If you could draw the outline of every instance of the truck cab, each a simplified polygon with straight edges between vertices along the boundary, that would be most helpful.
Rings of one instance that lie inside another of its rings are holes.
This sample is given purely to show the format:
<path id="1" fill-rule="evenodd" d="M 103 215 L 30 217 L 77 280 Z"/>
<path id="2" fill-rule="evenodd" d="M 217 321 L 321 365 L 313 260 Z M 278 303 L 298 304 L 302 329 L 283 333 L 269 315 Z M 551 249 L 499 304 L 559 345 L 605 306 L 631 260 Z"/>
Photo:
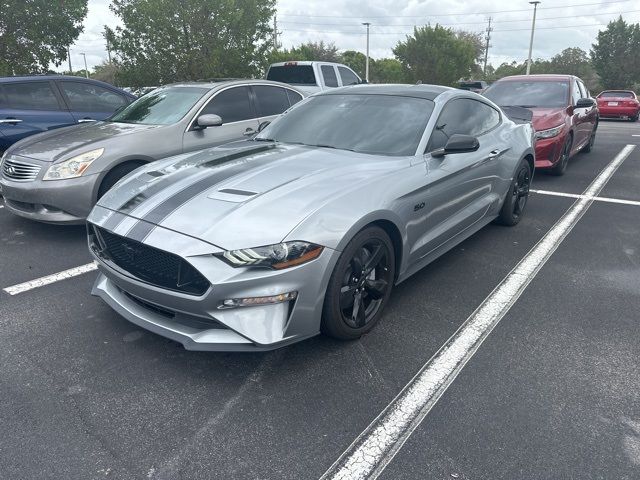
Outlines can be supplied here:
<path id="1" fill-rule="evenodd" d="M 333 88 L 363 83 L 360 77 L 351 69 L 345 65 L 338 63 L 310 61 L 288 61 L 271 64 L 268 70 L 266 77 L 268 80 L 272 80 L 292 85 L 308 94 L 311 94 Z"/>

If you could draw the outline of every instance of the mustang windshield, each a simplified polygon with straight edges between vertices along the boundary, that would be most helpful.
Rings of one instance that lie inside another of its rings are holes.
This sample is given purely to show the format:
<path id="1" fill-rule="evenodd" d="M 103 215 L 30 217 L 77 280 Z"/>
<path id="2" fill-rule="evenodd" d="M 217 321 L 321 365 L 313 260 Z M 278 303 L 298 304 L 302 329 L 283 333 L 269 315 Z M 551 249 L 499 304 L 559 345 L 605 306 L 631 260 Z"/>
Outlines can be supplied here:
<path id="1" fill-rule="evenodd" d="M 257 136 L 256 140 L 272 140 L 287 143 L 326 147 L 371 154 L 397 156 L 414 155 L 434 106 L 433 102 L 419 98 L 387 95 L 347 94 L 330 94 L 310 98 L 284 115 Z"/>
<path id="2" fill-rule="evenodd" d="M 120 111 L 110 117 L 108 121 L 126 123 L 158 125 L 167 125 L 175 123 L 181 119 L 209 89 L 201 87 L 161 87 L 139 98 Z"/>
<path id="3" fill-rule="evenodd" d="M 542 108 L 567 107 L 569 100 L 569 83 L 565 81 L 504 81 L 495 83 L 484 91 L 484 96 L 501 106 L 541 107 Z"/>

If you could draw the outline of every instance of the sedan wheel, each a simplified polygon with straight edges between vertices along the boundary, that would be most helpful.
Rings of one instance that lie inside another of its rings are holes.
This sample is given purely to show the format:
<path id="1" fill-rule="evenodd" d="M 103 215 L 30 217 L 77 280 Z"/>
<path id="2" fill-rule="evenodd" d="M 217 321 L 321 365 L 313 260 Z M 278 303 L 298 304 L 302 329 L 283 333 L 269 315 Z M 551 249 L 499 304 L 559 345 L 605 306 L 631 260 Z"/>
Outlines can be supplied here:
<path id="1" fill-rule="evenodd" d="M 572 137 L 569 135 L 564 145 L 558 162 L 555 167 L 551 169 L 550 173 L 557 176 L 561 176 L 565 173 L 568 163 L 571 151 L 572 145 Z"/>
<path id="2" fill-rule="evenodd" d="M 357 235 L 347 246 L 340 257 L 332 274 L 325 299 L 322 322 L 322 332 L 340 339 L 354 339 L 371 330 L 380 317 L 384 306 L 391 292 L 395 271 L 395 260 L 391 241 L 385 231 L 378 227 L 368 227 Z"/>

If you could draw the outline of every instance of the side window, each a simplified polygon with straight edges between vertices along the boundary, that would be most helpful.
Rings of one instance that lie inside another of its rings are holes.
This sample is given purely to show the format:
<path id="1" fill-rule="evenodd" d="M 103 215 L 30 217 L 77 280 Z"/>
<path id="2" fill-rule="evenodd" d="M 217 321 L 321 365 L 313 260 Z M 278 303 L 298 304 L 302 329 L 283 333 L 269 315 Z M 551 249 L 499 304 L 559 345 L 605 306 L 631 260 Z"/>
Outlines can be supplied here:
<path id="1" fill-rule="evenodd" d="M 572 105 L 576 106 L 577 101 L 581 98 L 581 94 L 577 81 L 573 80 L 572 97 Z"/>
<path id="2" fill-rule="evenodd" d="M 590 96 L 590 94 L 587 89 L 583 82 L 579 80 L 578 83 L 580 90 L 582 99 L 583 98 L 589 98 Z"/>
<path id="3" fill-rule="evenodd" d="M 222 118 L 223 124 L 251 119 L 255 117 L 250 104 L 248 86 L 230 88 L 221 92 L 214 96 L 200 114 L 214 114 L 218 115 Z"/>
<path id="4" fill-rule="evenodd" d="M 94 111 L 105 112 L 112 112 L 128 103 L 124 97 L 107 89 L 100 86 L 88 83 L 69 81 L 62 81 L 60 84 L 69 101 L 71 109 L 77 111 L 85 111 L 90 112 Z"/>
<path id="5" fill-rule="evenodd" d="M 337 87 L 338 85 L 337 79 L 334 67 L 330 65 L 321 65 L 321 71 L 324 78 L 324 82 L 327 87 Z"/>
<path id="6" fill-rule="evenodd" d="M 470 99 L 455 99 L 446 104 L 437 122 L 428 145 L 427 151 L 432 151 L 436 149 L 444 147 L 448 139 L 455 134 L 462 134 L 475 136 L 479 136 L 496 127 L 500 122 L 500 115 L 498 111 L 482 102 Z"/>
<path id="7" fill-rule="evenodd" d="M 286 91 L 288 98 L 290 106 L 292 106 L 297 103 L 303 99 L 303 96 L 298 93 L 288 89 L 286 89 Z"/>
<path id="8" fill-rule="evenodd" d="M 338 70 L 342 81 L 343 86 L 351 85 L 355 85 L 359 83 L 359 79 L 350 69 L 343 67 L 338 66 Z"/>
<path id="9" fill-rule="evenodd" d="M 286 89 L 280 87 L 270 86 L 264 86 L 258 85 L 253 87 L 257 102 L 258 116 L 263 117 L 282 114 L 289 106 L 289 100 L 287 94 Z"/>
<path id="10" fill-rule="evenodd" d="M 61 110 L 56 96 L 49 82 L 26 82 L 24 83 L 4 83 L 4 90 L 9 108 L 20 109 L 43 110 Z"/>

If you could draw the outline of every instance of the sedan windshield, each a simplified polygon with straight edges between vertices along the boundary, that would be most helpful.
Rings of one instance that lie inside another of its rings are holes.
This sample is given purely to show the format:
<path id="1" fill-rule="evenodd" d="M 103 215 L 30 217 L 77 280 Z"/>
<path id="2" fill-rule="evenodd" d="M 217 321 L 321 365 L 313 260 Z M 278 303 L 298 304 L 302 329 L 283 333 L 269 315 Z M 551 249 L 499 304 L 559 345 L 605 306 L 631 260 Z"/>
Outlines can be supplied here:
<path id="1" fill-rule="evenodd" d="M 420 98 L 398 96 L 354 94 L 348 95 L 331 94 L 314 97 L 294 108 L 264 130 L 255 140 L 261 141 L 272 140 L 288 143 L 341 149 L 370 154 L 399 156 L 414 155 L 433 109 L 433 102 Z"/>
<path id="2" fill-rule="evenodd" d="M 201 87 L 174 87 L 159 88 L 139 98 L 120 111 L 111 116 L 108 120 L 113 122 L 157 125 L 168 125 L 180 121 L 184 116 L 209 89 Z"/>
<path id="3" fill-rule="evenodd" d="M 496 82 L 485 90 L 484 95 L 498 105 L 503 106 L 540 107 L 544 108 L 563 107 L 567 106 L 569 101 L 569 83 L 565 81 L 503 81 L 501 82 Z"/>

